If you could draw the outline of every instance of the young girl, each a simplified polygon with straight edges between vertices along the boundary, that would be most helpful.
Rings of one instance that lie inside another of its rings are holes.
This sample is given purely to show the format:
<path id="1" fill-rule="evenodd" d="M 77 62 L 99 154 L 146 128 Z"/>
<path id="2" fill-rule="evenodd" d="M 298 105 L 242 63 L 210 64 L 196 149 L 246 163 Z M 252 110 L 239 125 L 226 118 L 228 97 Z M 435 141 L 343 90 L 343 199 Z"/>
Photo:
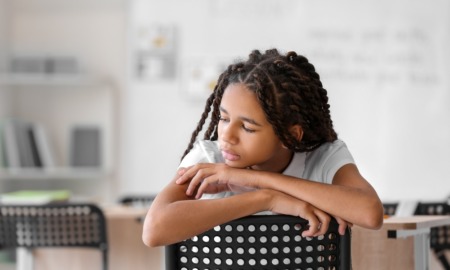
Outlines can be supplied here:
<path id="1" fill-rule="evenodd" d="M 340 234 L 344 233 L 347 226 L 354 224 L 375 230 L 381 226 L 383 217 L 383 207 L 374 189 L 360 174 L 348 149 L 343 141 L 339 140 L 333 128 L 327 94 L 313 65 L 304 57 L 291 52 L 284 55 L 273 49 L 262 54 L 256 50 L 251 53 L 248 60 L 231 65 L 220 76 L 216 87 L 206 103 L 205 110 L 186 150 L 174 179 L 158 194 L 151 206 L 146 217 L 143 230 L 143 242 L 149 246 L 168 245 L 191 237 L 221 224 L 241 217 L 266 211 L 273 213 L 297 216 L 309 221 L 309 229 L 303 232 L 303 236 L 317 236 L 326 233 L 331 217 L 338 219 Z M 202 141 L 197 138 L 211 112 L 209 124 Z"/>

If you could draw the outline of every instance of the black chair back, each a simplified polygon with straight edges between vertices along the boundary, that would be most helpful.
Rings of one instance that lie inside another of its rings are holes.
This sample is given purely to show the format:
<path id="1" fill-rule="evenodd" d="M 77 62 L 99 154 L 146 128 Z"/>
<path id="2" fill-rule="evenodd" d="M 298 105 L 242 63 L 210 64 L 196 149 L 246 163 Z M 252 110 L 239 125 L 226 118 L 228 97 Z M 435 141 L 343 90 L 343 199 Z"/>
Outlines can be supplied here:
<path id="1" fill-rule="evenodd" d="M 339 235 L 337 222 L 333 219 L 327 232 L 324 236 L 310 238 L 301 236 L 302 232 L 308 228 L 308 221 L 297 217 L 281 215 L 253 215 L 226 223 L 192 238 L 166 247 L 166 270 L 219 269 L 346 269 L 351 269 L 351 241 L 349 228 L 344 236 Z"/>
<path id="2" fill-rule="evenodd" d="M 24 247 L 28 249 L 51 247 L 82 247 L 99 249 L 102 253 L 102 263 L 105 270 L 108 268 L 108 247 L 105 217 L 101 209 L 92 204 L 78 204 L 63 203 L 59 204 L 37 205 L 0 205 L 0 249 L 5 248 L 11 248 Z"/>

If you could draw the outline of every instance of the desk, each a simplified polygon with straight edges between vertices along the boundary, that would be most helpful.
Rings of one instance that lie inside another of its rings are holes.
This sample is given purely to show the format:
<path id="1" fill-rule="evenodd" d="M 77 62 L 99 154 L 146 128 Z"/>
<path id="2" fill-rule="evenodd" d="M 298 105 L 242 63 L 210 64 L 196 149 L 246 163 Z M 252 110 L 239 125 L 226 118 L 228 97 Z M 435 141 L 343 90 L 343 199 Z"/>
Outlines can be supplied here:
<path id="1" fill-rule="evenodd" d="M 164 268 L 164 247 L 149 248 L 144 245 L 141 239 L 142 231 L 142 223 L 138 220 L 146 215 L 147 209 L 143 209 L 119 206 L 106 206 L 101 208 L 103 209 L 107 223 L 109 247 L 109 270 L 116 270 L 130 269 L 137 270 L 159 270 Z M 96 250 L 72 248 L 42 248 L 34 251 L 34 270 L 61 270 L 63 265 L 64 270 L 96 270 L 101 269 L 101 264 L 100 253 Z"/>
<path id="2" fill-rule="evenodd" d="M 392 217 L 385 219 L 382 227 L 379 231 L 368 230 L 354 225 L 352 232 L 352 258 L 354 269 L 374 270 L 385 269 L 412 269 L 421 270 L 430 269 L 430 265 L 437 265 L 430 262 L 430 248 L 429 239 L 430 229 L 433 227 L 445 226 L 450 224 L 450 216 L 412 216 L 410 217 Z"/>

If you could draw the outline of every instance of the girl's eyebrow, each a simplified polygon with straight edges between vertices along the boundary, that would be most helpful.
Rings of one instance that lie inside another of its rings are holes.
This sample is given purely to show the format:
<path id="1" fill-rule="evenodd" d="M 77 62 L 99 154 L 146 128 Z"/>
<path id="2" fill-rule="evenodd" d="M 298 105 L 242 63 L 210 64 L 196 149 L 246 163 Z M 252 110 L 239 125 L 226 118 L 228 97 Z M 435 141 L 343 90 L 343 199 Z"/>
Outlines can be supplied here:
<path id="1" fill-rule="evenodd" d="M 262 125 L 253 119 L 246 117 L 243 116 L 239 117 L 242 121 L 247 122 L 254 125 L 258 126 L 262 126 Z M 219 108 L 221 112 L 223 112 L 227 114 L 228 114 L 228 111 L 221 106 Z"/>

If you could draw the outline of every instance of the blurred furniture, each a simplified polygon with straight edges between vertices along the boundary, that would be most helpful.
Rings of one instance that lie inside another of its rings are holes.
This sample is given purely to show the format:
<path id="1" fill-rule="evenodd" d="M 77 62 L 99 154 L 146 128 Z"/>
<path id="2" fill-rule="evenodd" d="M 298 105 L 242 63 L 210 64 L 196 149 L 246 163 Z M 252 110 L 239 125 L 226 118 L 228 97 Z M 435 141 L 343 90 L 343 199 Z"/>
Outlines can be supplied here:
<path id="1" fill-rule="evenodd" d="M 384 213 L 384 214 L 388 216 L 392 216 L 395 215 L 396 210 L 398 206 L 398 203 L 383 203 Z"/>
<path id="2" fill-rule="evenodd" d="M 105 218 L 101 209 L 92 204 L 76 204 L 62 203 L 60 204 L 30 205 L 0 205 L 0 248 L 16 248 L 18 256 L 17 261 L 17 270 L 34 269 L 33 262 L 33 250 L 40 248 L 49 248 L 53 247 L 62 248 L 69 248 L 77 247 L 97 249 L 101 252 L 102 265 L 102 269 L 108 269 L 108 245 Z"/>
<path id="3" fill-rule="evenodd" d="M 362 228 L 358 226 L 353 226 L 352 231 L 352 251 L 353 265 L 354 269 L 374 270 L 385 269 L 414 269 L 419 270 L 429 269 L 430 261 L 430 243 L 429 238 L 431 229 L 437 227 L 450 225 L 450 216 L 422 216 L 400 217 L 393 216 L 385 219 L 381 230 L 370 230 Z"/>
<path id="4" fill-rule="evenodd" d="M 156 196 L 157 195 L 125 195 L 119 199 L 119 203 L 125 206 L 139 207 L 148 208 L 151 204 Z"/>
<path id="5" fill-rule="evenodd" d="M 144 270 L 153 269 L 157 270 L 164 269 L 164 247 L 150 248 L 144 245 L 142 239 L 142 227 L 143 225 L 141 221 L 147 212 L 148 209 L 124 206 L 117 204 L 112 205 L 100 205 L 106 219 L 107 226 L 109 270 L 122 270 L 126 269 L 139 270 Z M 35 270 L 60 270 L 62 265 L 64 265 L 64 270 L 97 270 L 102 268 L 99 260 L 97 260 L 97 252 L 83 248 L 64 249 L 58 248 L 48 248 L 36 250 L 33 254 Z"/>
<path id="6" fill-rule="evenodd" d="M 430 234 L 430 245 L 431 249 L 435 252 L 436 256 L 441 263 L 445 270 L 450 270 L 450 264 L 446 256 L 445 251 L 450 250 L 450 225 L 445 225 L 447 226 L 443 226 L 432 228 Z M 420 202 L 418 205 L 414 214 L 417 215 L 446 215 L 450 216 L 450 205 L 445 202 L 425 202 L 427 203 Z"/>
<path id="7" fill-rule="evenodd" d="M 350 234 L 349 229 L 344 236 L 339 235 L 337 222 L 333 219 L 327 232 L 324 236 L 310 238 L 301 236 L 302 231 L 308 228 L 308 221 L 297 217 L 278 215 L 254 215 L 232 221 L 214 228 L 195 237 L 166 247 L 166 270 L 183 269 L 187 270 L 198 269 L 273 269 L 351 269 Z"/>
<path id="8" fill-rule="evenodd" d="M 446 251 L 450 251 L 450 225 L 432 228 L 431 227 L 430 236 L 430 246 L 433 251 L 445 270 L 450 270 L 450 264 L 445 253 Z M 450 205 L 446 202 L 419 202 L 415 210 L 414 215 L 450 215 Z M 398 207 L 399 203 L 383 203 L 384 211 L 385 215 L 391 216 L 395 215 Z"/>

